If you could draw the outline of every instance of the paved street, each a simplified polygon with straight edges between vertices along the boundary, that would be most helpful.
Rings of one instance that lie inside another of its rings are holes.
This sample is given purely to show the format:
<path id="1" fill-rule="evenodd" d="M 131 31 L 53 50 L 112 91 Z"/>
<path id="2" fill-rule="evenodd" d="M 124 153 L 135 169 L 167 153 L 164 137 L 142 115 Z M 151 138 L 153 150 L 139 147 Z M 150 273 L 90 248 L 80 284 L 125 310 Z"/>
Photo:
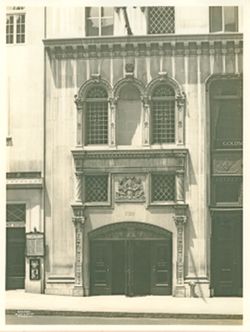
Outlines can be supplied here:
<path id="1" fill-rule="evenodd" d="M 56 316 L 47 315 L 41 316 L 10 315 L 6 315 L 6 324 L 26 324 L 43 325 L 58 324 L 56 325 L 65 324 L 79 324 L 86 325 L 90 324 L 103 325 L 238 325 L 242 324 L 242 320 L 232 319 L 190 319 L 156 318 L 120 318 L 88 317 Z"/>

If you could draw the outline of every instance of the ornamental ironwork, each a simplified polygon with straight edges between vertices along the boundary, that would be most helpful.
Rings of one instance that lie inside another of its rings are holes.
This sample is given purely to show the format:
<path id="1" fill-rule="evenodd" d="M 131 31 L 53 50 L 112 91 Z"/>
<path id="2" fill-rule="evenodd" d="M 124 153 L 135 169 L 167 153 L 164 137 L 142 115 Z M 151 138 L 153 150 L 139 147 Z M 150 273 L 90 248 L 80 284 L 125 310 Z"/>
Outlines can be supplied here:
<path id="1" fill-rule="evenodd" d="M 149 34 L 162 34 L 175 33 L 175 8 L 173 7 L 168 7 L 158 6 L 156 7 L 149 7 L 149 16 L 148 14 L 149 22 Z"/>

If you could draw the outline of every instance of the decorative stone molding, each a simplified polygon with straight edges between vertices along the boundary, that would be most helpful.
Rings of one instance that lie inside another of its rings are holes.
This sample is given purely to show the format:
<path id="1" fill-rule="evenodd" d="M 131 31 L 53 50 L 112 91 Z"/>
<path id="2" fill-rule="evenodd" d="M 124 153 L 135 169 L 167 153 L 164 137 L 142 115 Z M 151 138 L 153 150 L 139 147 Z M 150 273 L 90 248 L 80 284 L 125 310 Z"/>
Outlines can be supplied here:
<path id="1" fill-rule="evenodd" d="M 92 241 L 92 239 L 132 239 L 153 239 L 151 238 L 160 239 L 171 239 L 171 233 L 164 229 L 153 225 L 140 222 L 123 222 L 121 223 L 116 223 L 104 226 L 97 229 L 89 233 L 89 237 Z"/>
<path id="2" fill-rule="evenodd" d="M 109 130 L 110 136 L 109 143 L 110 141 L 110 146 L 113 147 L 116 145 L 116 114 L 117 102 L 118 98 L 109 98 L 110 109 L 109 122 Z"/>
<path id="3" fill-rule="evenodd" d="M 141 176 L 121 176 L 116 178 L 115 185 L 115 200 L 119 202 L 126 202 L 137 201 L 141 202 L 145 201 L 145 191 L 144 186 L 145 178 Z"/>
<path id="4" fill-rule="evenodd" d="M 84 233 L 83 235 L 85 219 L 84 214 L 84 209 L 82 205 L 80 203 L 79 205 L 75 204 L 73 205 L 72 206 L 73 212 L 73 216 L 72 220 L 75 226 L 75 285 L 73 290 L 73 294 L 76 296 L 82 296 L 84 295 L 83 286 L 83 241 Z"/>
<path id="5" fill-rule="evenodd" d="M 82 184 L 83 172 L 79 171 L 75 172 L 75 202 L 79 203 L 82 202 Z"/>
<path id="6" fill-rule="evenodd" d="M 133 77 L 127 77 L 118 81 L 115 85 L 113 89 L 114 93 L 114 99 L 115 97 L 117 101 L 119 98 L 120 91 L 124 85 L 128 84 L 133 85 L 140 91 L 140 95 L 143 96 L 144 96 L 145 88 L 145 86 L 142 81 L 139 80 Z"/>
<path id="7" fill-rule="evenodd" d="M 186 216 L 175 216 L 175 221 L 177 229 L 177 288 L 175 294 L 177 297 L 179 296 L 183 296 L 186 294 L 183 294 L 185 288 L 184 287 L 184 225 L 186 222 Z"/>
<path id="8" fill-rule="evenodd" d="M 24 189 L 29 188 L 38 189 L 42 189 L 43 185 L 43 179 L 41 176 L 41 172 L 8 172 L 6 175 L 7 181 L 6 179 L 6 184 L 8 189 Z"/>
<path id="9" fill-rule="evenodd" d="M 243 37 L 241 33 L 233 33 L 225 34 L 213 34 L 212 39 L 210 34 L 197 35 L 174 35 L 164 36 L 156 35 L 152 39 L 152 35 L 144 36 L 130 36 L 129 39 L 125 36 L 119 37 L 97 37 L 94 44 L 91 38 L 48 39 L 44 40 L 44 44 L 50 57 L 58 59 L 95 58 L 115 57 L 164 55 L 169 56 L 192 56 L 214 54 L 225 54 L 234 52 L 234 54 L 242 53 L 243 45 L 242 41 Z"/>

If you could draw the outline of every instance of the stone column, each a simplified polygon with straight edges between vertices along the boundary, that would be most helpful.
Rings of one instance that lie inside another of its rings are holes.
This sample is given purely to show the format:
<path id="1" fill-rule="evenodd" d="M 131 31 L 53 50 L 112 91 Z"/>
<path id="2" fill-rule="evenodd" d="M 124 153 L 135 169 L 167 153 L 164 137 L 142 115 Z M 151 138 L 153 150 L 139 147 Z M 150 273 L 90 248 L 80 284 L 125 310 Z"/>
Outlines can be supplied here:
<path id="1" fill-rule="evenodd" d="M 184 126 L 185 108 L 185 97 L 184 93 L 179 93 L 176 98 L 177 106 L 177 145 L 183 145 L 184 143 Z"/>
<path id="2" fill-rule="evenodd" d="M 176 173 L 176 198 L 177 204 L 180 203 L 184 203 L 185 201 L 185 196 L 184 179 L 184 170 L 177 170 Z"/>
<path id="3" fill-rule="evenodd" d="M 83 207 L 74 205 L 72 208 L 73 208 L 74 215 L 72 220 L 75 226 L 75 284 L 73 290 L 73 295 L 76 296 L 84 296 L 83 279 L 83 246 L 84 230 L 84 226 L 85 218 L 83 214 Z"/>
<path id="4" fill-rule="evenodd" d="M 76 95 L 74 97 L 74 101 L 76 105 L 77 109 L 77 120 L 76 137 L 76 146 L 78 147 L 82 147 L 84 143 L 83 140 L 83 104 L 83 99 L 80 97 Z"/>
<path id="5" fill-rule="evenodd" d="M 143 109 L 143 145 L 144 145 L 148 146 L 150 143 L 150 108 L 148 100 L 146 97 L 142 97 Z"/>
<path id="6" fill-rule="evenodd" d="M 175 222 L 177 229 L 177 261 L 176 265 L 177 277 L 177 281 L 175 291 L 175 296 L 178 297 L 185 297 L 184 275 L 184 225 L 186 221 L 186 217 L 185 215 L 179 216 L 181 215 L 177 215 L 176 217 L 175 215 Z"/>

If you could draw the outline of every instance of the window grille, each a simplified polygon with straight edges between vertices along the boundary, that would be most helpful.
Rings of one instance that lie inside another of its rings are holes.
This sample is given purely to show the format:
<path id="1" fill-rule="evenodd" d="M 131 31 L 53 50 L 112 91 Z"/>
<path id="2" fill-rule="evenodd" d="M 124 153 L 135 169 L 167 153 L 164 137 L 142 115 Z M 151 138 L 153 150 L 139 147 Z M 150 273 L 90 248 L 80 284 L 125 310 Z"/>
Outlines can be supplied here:
<path id="1" fill-rule="evenodd" d="M 103 89 L 99 87 L 95 87 L 89 91 L 87 95 L 86 104 L 87 111 L 86 114 L 86 144 L 108 144 L 108 111 L 107 92 Z"/>
<path id="2" fill-rule="evenodd" d="M 155 174 L 151 176 L 152 182 L 152 201 L 175 201 L 175 175 L 173 174 Z"/>
<path id="3" fill-rule="evenodd" d="M 175 96 L 174 98 L 175 93 L 173 89 L 165 85 L 161 85 L 154 90 L 152 96 L 151 110 L 152 114 L 152 143 L 175 143 Z"/>
<path id="4" fill-rule="evenodd" d="M 106 175 L 95 175 L 93 176 L 86 176 L 85 179 L 85 201 L 88 202 L 107 202 L 108 200 L 108 176 Z"/>
<path id="5" fill-rule="evenodd" d="M 149 34 L 164 34 L 175 33 L 175 8 L 173 7 L 167 7 L 160 6 L 156 7 L 149 7 L 149 8 L 148 16 Z"/>
<path id="6" fill-rule="evenodd" d="M 10 7 L 12 8 L 8 11 L 12 13 L 11 14 L 7 14 L 6 19 L 6 43 L 9 44 L 17 44 L 24 43 L 25 41 L 25 14 L 19 12 L 25 8 L 23 7 Z"/>
<path id="7" fill-rule="evenodd" d="M 25 222 L 26 216 L 26 208 L 25 204 L 7 204 L 6 209 L 6 216 L 7 222 Z"/>

